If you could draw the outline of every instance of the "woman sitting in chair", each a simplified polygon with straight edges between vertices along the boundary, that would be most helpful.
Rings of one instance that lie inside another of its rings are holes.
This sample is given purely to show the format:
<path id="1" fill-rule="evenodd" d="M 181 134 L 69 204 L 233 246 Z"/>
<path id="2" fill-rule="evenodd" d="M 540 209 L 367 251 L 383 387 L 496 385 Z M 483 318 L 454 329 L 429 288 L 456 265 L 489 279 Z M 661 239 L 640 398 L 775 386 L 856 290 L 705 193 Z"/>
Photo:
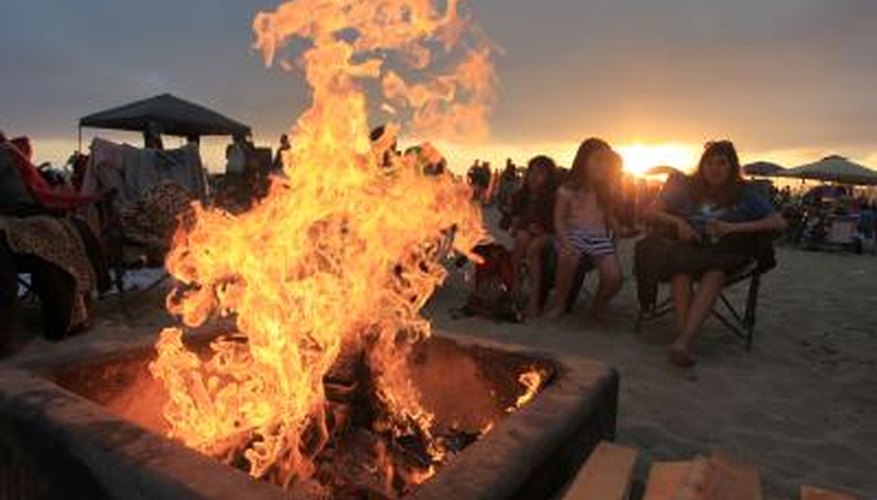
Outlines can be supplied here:
<path id="1" fill-rule="evenodd" d="M 743 181 L 737 151 L 730 141 L 708 142 L 695 174 L 676 183 L 671 176 L 651 212 L 651 221 L 672 227 L 678 241 L 668 253 L 664 263 L 671 271 L 672 292 L 678 336 L 669 352 L 669 360 L 677 366 L 688 367 L 693 365 L 692 346 L 700 328 L 712 309 L 728 277 L 753 259 L 753 236 L 759 233 L 782 232 L 787 226 L 782 216 L 774 211 L 768 199 Z M 693 292 L 695 281 L 699 285 Z"/>
<path id="2" fill-rule="evenodd" d="M 576 155 L 566 183 L 558 191 L 555 207 L 554 222 L 558 237 L 559 261 L 556 273 L 553 304 L 548 314 L 550 318 L 558 318 L 567 311 L 569 294 L 574 284 L 575 270 L 585 258 L 590 259 L 596 267 L 599 275 L 599 286 L 594 299 L 592 318 L 605 321 L 610 301 L 620 291 L 622 284 L 621 266 L 616 250 L 615 237 L 628 237 L 632 233 L 620 224 L 615 213 L 618 193 L 616 189 L 621 178 L 622 160 L 605 141 L 591 137 L 582 143 Z"/>
<path id="3" fill-rule="evenodd" d="M 19 273 L 31 274 L 30 288 L 41 300 L 43 307 L 43 330 L 46 337 L 53 340 L 59 340 L 88 326 L 90 322 L 88 303 L 92 286 L 96 280 L 104 287 L 108 282 L 101 266 L 101 248 L 85 223 L 68 216 L 75 209 L 95 202 L 95 198 L 52 189 L 41 177 L 31 161 L 30 143 L 25 137 L 6 141 L 0 137 L 0 354 L 7 349 L 12 331 L 14 310 L 17 302 Z"/>
<path id="4" fill-rule="evenodd" d="M 546 156 L 537 156 L 529 162 L 522 187 L 514 194 L 512 201 L 512 220 L 510 232 L 514 240 L 513 256 L 516 278 L 514 291 L 516 296 L 524 281 L 528 281 L 530 291 L 526 315 L 531 318 L 539 315 L 541 307 L 540 296 L 542 285 L 542 257 L 545 246 L 551 244 L 554 231 L 553 217 L 556 189 L 557 167 L 554 161 Z"/>

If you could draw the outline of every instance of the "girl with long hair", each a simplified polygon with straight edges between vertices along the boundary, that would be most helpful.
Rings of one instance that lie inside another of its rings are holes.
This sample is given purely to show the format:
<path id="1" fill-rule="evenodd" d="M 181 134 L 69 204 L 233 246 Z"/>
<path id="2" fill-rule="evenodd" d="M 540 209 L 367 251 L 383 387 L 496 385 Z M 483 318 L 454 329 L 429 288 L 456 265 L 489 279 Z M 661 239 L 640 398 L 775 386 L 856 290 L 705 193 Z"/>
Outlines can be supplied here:
<path id="1" fill-rule="evenodd" d="M 517 276 L 515 293 L 519 290 L 525 277 L 529 283 L 529 296 L 526 315 L 531 317 L 540 314 L 540 292 L 542 284 L 542 257 L 545 246 L 550 243 L 554 232 L 553 209 L 555 200 L 557 169 L 555 162 L 547 156 L 538 156 L 529 161 L 521 188 L 514 194 L 512 202 L 512 221 L 510 231 L 514 239 L 513 257 Z"/>
<path id="2" fill-rule="evenodd" d="M 593 316 L 598 319 L 604 319 L 610 301 L 620 290 L 622 282 L 621 266 L 616 251 L 613 233 L 617 234 L 622 232 L 615 215 L 617 187 L 621 174 L 621 159 L 604 140 L 592 138 L 583 142 L 578 150 L 566 182 L 558 191 L 554 215 L 554 221 L 559 247 L 559 259 L 555 282 L 555 291 L 549 317 L 558 317 L 564 313 L 576 270 L 582 257 L 592 259 L 599 273 L 599 287 L 594 300 Z"/>
<path id="3" fill-rule="evenodd" d="M 670 361 L 678 366 L 687 367 L 695 364 L 691 354 L 693 343 L 703 323 L 715 304 L 727 277 L 752 259 L 752 236 L 758 233 L 780 232 L 786 229 L 786 222 L 773 208 L 768 200 L 757 189 L 743 182 L 739 158 L 735 146 L 728 140 L 707 143 L 695 173 L 690 178 L 675 182 L 669 180 L 651 212 L 652 221 L 666 225 L 673 229 L 679 244 L 673 249 L 668 264 L 674 271 L 671 279 L 676 323 L 678 335 L 669 352 Z"/>

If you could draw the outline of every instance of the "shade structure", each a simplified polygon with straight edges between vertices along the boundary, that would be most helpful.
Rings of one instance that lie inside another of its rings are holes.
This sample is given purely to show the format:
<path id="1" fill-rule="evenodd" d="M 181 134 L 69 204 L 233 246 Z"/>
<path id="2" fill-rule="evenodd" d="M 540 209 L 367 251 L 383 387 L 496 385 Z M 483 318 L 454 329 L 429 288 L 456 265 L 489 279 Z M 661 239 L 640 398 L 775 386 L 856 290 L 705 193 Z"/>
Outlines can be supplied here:
<path id="1" fill-rule="evenodd" d="M 743 167 L 744 175 L 766 177 L 772 177 L 786 171 L 786 168 L 771 162 L 761 161 L 748 164 Z"/>
<path id="2" fill-rule="evenodd" d="M 250 127 L 200 105 L 181 99 L 170 94 L 164 94 L 150 98 L 89 115 L 80 119 L 79 126 L 108 129 L 145 132 L 151 128 L 162 134 L 187 137 L 195 136 L 244 135 L 250 132 Z"/>
<path id="3" fill-rule="evenodd" d="M 784 177 L 825 181 L 853 185 L 877 185 L 877 171 L 871 169 L 851 161 L 842 156 L 835 155 L 824 158 L 817 162 L 790 169 L 780 175 Z"/>

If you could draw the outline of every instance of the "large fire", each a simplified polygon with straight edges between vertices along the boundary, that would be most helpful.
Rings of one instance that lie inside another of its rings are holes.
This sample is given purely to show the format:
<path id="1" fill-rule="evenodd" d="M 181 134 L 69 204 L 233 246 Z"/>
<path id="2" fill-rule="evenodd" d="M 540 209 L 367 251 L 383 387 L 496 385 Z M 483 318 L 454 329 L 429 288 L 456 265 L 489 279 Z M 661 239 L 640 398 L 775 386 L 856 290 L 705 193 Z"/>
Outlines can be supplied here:
<path id="1" fill-rule="evenodd" d="M 457 0 L 296 0 L 255 16 L 255 41 L 269 65 L 278 59 L 286 69 L 302 68 L 312 93 L 312 103 L 293 128 L 293 149 L 285 166 L 286 178 L 273 184 L 267 197 L 247 213 L 235 216 L 215 208 L 196 207 L 194 219 L 179 231 L 165 265 L 181 285 L 168 297 L 168 308 L 190 329 L 222 315 L 234 319 L 236 330 L 213 342 L 208 355 L 197 354 L 182 344 L 183 328 L 169 328 L 160 333 L 157 360 L 149 367 L 171 395 L 164 411 L 173 437 L 208 455 L 248 469 L 251 475 L 285 484 L 306 480 L 315 473 L 314 458 L 330 439 L 324 380 L 344 347 L 362 350 L 372 374 L 375 394 L 383 408 L 377 427 L 383 432 L 421 437 L 433 464 L 445 454 L 440 442 L 431 438 L 432 415 L 425 410 L 407 372 L 406 357 L 411 346 L 431 333 L 419 311 L 446 275 L 440 260 L 453 249 L 464 254 L 485 237 L 479 209 L 470 202 L 470 189 L 449 175 L 429 176 L 389 152 L 392 140 L 370 143 L 366 95 L 381 95 L 378 109 L 410 124 L 410 130 L 436 137 L 484 135 L 493 79 L 488 41 Z M 291 64 L 280 56 L 293 40 L 300 52 Z M 426 477 L 433 472 L 430 464 L 416 473 Z"/>

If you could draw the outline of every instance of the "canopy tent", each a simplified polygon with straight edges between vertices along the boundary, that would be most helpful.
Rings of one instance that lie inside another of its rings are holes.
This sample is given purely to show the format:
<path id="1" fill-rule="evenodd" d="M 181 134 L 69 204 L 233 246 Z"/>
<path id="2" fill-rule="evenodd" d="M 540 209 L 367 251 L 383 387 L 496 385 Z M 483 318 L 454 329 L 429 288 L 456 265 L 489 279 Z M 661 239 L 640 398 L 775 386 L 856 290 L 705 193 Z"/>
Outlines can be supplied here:
<path id="1" fill-rule="evenodd" d="M 250 127 L 202 106 L 179 98 L 169 94 L 164 94 L 86 116 L 80 119 L 79 128 L 85 127 L 145 132 L 153 130 L 161 134 L 186 137 L 194 137 L 224 135 L 242 136 L 250 133 Z"/>
<path id="2" fill-rule="evenodd" d="M 834 155 L 824 158 L 817 162 L 790 169 L 784 172 L 779 176 L 793 178 L 824 181 L 852 185 L 877 185 L 877 172 L 840 156 Z"/>
<path id="3" fill-rule="evenodd" d="M 785 168 L 775 163 L 763 161 L 746 164 L 743 168 L 744 174 L 749 176 L 770 177 L 780 174 L 786 171 Z"/>

